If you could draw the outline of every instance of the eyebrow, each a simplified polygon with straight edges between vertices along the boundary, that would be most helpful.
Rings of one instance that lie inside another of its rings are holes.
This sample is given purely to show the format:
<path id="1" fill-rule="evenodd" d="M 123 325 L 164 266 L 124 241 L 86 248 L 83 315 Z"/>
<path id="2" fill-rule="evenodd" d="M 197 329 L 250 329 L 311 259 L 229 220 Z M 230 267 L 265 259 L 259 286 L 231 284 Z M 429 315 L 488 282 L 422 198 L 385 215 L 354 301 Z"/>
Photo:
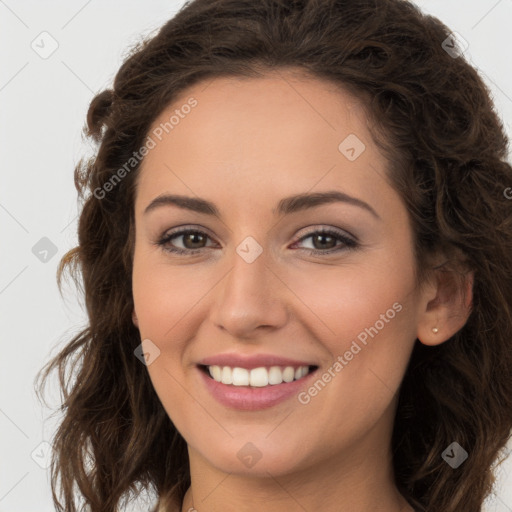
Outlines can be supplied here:
<path id="1" fill-rule="evenodd" d="M 321 205 L 328 204 L 335 202 L 340 202 L 359 207 L 369 212 L 377 219 L 382 219 L 373 208 L 367 203 L 362 200 L 339 191 L 326 191 L 328 192 L 307 193 L 295 195 L 282 199 L 272 211 L 273 215 L 286 215 L 316 207 Z M 202 198 L 168 194 L 162 194 L 151 201 L 144 211 L 144 215 L 157 208 L 163 206 L 172 205 L 199 213 L 214 216 L 221 218 L 220 212 L 214 203 Z"/>

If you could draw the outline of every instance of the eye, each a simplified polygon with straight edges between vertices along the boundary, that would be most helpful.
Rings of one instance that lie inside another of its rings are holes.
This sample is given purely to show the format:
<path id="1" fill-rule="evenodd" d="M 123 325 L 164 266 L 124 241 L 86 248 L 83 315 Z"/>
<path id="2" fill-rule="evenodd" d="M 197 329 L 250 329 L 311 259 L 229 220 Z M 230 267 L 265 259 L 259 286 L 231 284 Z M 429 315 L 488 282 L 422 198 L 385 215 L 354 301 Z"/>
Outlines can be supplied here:
<path id="1" fill-rule="evenodd" d="M 310 232 L 299 239 L 294 245 L 307 239 L 311 239 L 313 249 L 305 249 L 310 255 L 324 255 L 357 248 L 359 244 L 354 238 L 350 237 L 343 232 L 329 228 L 322 228 L 322 229 Z M 340 244 L 336 245 L 338 241 Z"/>
<path id="2" fill-rule="evenodd" d="M 192 229 L 182 229 L 167 234 L 158 241 L 157 245 L 161 246 L 163 250 L 173 253 L 180 254 L 194 254 L 199 252 L 205 247 L 203 244 L 206 240 L 210 238 L 208 234 L 202 231 L 196 229 Z M 177 247 L 170 243 L 173 239 L 182 239 L 182 245 L 185 247 Z"/>
<path id="3" fill-rule="evenodd" d="M 347 235 L 343 232 L 329 228 L 324 228 L 311 232 L 301 237 L 294 245 L 311 238 L 313 249 L 303 249 L 310 254 L 320 256 L 328 254 L 357 248 L 359 244 L 355 239 Z M 206 244 L 210 237 L 206 232 L 197 229 L 185 228 L 165 234 L 156 244 L 166 251 L 177 254 L 195 254 L 208 247 Z M 176 239 L 181 239 L 181 243 L 182 247 L 178 247 L 171 242 Z"/>

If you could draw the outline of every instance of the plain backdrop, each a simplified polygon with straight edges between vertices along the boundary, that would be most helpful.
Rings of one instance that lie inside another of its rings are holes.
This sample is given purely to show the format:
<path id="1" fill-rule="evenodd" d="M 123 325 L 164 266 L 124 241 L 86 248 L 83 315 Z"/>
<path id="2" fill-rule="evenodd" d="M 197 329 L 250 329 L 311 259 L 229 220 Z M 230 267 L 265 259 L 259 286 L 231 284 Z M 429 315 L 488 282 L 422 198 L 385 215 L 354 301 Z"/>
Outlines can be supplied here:
<path id="1" fill-rule="evenodd" d="M 0 294 L 2 345 L 0 366 L 0 512 L 53 511 L 49 482 L 49 445 L 58 417 L 49 418 L 50 411 L 41 406 L 34 393 L 35 374 L 49 358 L 85 325 L 86 317 L 76 290 L 71 286 L 65 287 L 63 298 L 58 292 L 55 276 L 58 262 L 64 253 L 76 244 L 77 199 L 73 181 L 73 169 L 79 158 L 92 150 L 82 139 L 82 130 L 88 105 L 94 94 L 109 86 L 126 52 L 143 36 L 152 33 L 177 11 L 184 2 L 156 0 L 115 2 L 95 0 L 27 1 L 0 0 L 0 116 L 1 164 L 0 215 L 1 239 Z M 512 131 L 512 71 L 509 51 L 512 46 L 512 0 L 418 0 L 417 4 L 426 12 L 436 15 L 469 43 L 466 55 L 479 70 L 491 89 L 498 110 L 510 135 Z M 512 461 L 510 457 L 498 472 L 497 495 L 487 503 L 486 512 L 512 512 Z M 54 406 L 58 403 L 59 393 L 55 381 L 48 395 Z M 139 504 L 132 510 L 147 510 L 148 506 Z"/>

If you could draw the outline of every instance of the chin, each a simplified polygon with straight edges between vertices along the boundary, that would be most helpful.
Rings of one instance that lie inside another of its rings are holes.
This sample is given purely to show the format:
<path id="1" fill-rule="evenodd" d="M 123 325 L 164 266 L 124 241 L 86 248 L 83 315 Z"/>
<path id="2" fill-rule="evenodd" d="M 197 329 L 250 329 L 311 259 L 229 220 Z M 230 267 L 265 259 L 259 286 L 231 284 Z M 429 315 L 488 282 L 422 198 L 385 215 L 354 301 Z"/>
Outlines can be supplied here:
<path id="1" fill-rule="evenodd" d="M 268 478 L 269 474 L 273 476 L 288 474 L 294 471 L 312 459 L 310 455 L 304 452 L 300 453 L 297 448 L 300 444 L 288 437 L 287 443 L 277 436 L 273 441 L 269 440 L 268 435 L 271 429 L 263 435 L 251 437 L 247 430 L 244 436 L 231 438 L 228 443 L 225 439 L 216 443 L 210 438 L 208 446 L 201 446 L 202 450 L 196 450 L 202 458 L 207 460 L 210 465 L 225 473 L 244 475 L 250 475 L 256 477 Z"/>

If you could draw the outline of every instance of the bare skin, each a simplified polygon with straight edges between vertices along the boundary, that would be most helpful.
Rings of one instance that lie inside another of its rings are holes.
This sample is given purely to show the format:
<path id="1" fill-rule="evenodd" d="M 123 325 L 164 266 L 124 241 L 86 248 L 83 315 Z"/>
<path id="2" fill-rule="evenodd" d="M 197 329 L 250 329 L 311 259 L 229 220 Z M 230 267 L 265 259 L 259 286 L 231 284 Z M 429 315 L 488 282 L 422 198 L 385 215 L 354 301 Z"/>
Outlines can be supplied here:
<path id="1" fill-rule="evenodd" d="M 223 78 L 192 86 L 159 116 L 152 129 L 164 122 L 192 96 L 199 103 L 145 156 L 138 182 L 135 207 L 136 235 L 133 277 L 134 319 L 143 340 L 149 338 L 161 353 L 148 367 L 149 376 L 168 415 L 187 442 L 192 482 L 180 510 L 204 512 L 237 511 L 413 512 L 396 488 L 392 469 L 391 438 L 398 391 L 416 338 L 429 345 L 442 343 L 463 326 L 469 313 L 470 288 L 463 290 L 440 278 L 417 287 L 411 229 L 403 202 L 386 177 L 387 162 L 372 141 L 359 103 L 351 96 L 322 81 L 281 72 L 258 79 Z M 240 411 L 222 405 L 208 392 L 197 364 L 201 358 L 227 352 L 246 354 L 269 353 L 315 363 L 319 377 L 331 371 L 331 380 L 320 390 L 305 403 L 295 396 L 264 410 Z M 280 216 L 272 211 L 280 200 L 293 194 L 338 191 L 365 202 L 370 208 L 346 201 L 326 203 Z M 219 216 L 185 210 L 168 203 L 143 212 L 162 193 L 204 198 L 218 206 Z M 156 242 L 179 225 L 206 233 L 200 239 L 182 234 L 167 242 L 166 248 L 199 249 L 197 254 L 173 254 Z M 332 376 L 333 363 L 353 347 L 353 341 L 372 326 L 378 332 Z M 250 235 L 263 251 L 249 264 L 235 249 Z M 366 146 L 352 161 L 337 147 L 352 133 Z M 248 443 L 256 447 L 262 457 L 251 468 L 243 464 L 237 454 Z M 357 242 L 355 248 L 335 237 L 321 240 L 311 234 L 328 227 Z"/>

